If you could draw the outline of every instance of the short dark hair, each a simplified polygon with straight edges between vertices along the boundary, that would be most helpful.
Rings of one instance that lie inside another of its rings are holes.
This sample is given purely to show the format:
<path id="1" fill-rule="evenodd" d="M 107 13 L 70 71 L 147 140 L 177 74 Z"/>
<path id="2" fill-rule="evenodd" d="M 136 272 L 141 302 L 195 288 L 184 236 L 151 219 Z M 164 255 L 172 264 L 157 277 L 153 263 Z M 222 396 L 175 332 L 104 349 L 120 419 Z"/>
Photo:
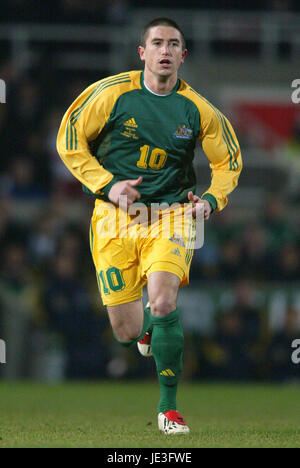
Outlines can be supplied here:
<path id="1" fill-rule="evenodd" d="M 159 17 L 149 22 L 143 29 L 141 35 L 141 43 L 143 47 L 145 47 L 149 29 L 156 26 L 167 26 L 172 27 L 176 29 L 180 32 L 181 36 L 182 44 L 182 48 L 185 49 L 186 45 L 185 37 L 183 32 L 177 23 L 173 20 L 169 18 L 163 17 Z"/>

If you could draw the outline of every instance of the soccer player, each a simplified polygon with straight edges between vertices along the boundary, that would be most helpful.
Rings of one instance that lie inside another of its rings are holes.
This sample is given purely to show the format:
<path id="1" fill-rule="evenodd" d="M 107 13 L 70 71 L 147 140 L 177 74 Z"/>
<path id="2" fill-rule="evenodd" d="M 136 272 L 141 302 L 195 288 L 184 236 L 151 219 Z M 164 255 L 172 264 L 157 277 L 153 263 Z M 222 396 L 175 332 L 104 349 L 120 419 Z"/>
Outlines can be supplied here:
<path id="1" fill-rule="evenodd" d="M 178 233 L 175 220 L 169 236 L 149 235 L 149 227 L 158 232 L 161 226 L 164 210 L 159 210 L 158 220 L 139 224 L 139 235 L 130 235 L 135 227 L 136 213 L 130 214 L 130 209 L 142 202 L 149 209 L 155 203 L 177 204 L 177 211 L 186 203 L 190 203 L 192 215 L 196 216 L 199 209 L 204 210 L 204 219 L 208 220 L 212 212 L 222 210 L 227 203 L 227 195 L 236 187 L 242 166 L 240 148 L 232 126 L 224 115 L 185 82 L 178 78 L 178 70 L 187 55 L 184 36 L 179 26 L 171 19 L 159 18 L 150 22 L 143 30 L 141 44 L 138 48 L 140 58 L 144 63 L 144 70 L 126 72 L 100 80 L 89 87 L 75 100 L 64 116 L 58 133 L 57 148 L 63 161 L 72 173 L 84 185 L 84 190 L 96 198 L 91 224 L 90 237 L 91 250 L 102 300 L 106 306 L 115 338 L 122 346 L 130 346 L 137 342 L 142 355 L 154 355 L 161 395 L 158 407 L 158 427 L 164 434 L 188 434 L 190 429 L 177 409 L 176 394 L 182 367 L 183 335 L 176 303 L 179 287 L 188 284 L 190 263 L 192 258 L 195 226 L 192 218 L 188 232 Z M 199 140 L 212 168 L 211 185 L 201 197 L 195 195 L 196 181 L 193 165 L 194 149 Z M 143 311 L 142 288 L 147 284 L 149 304 Z M 120 220 L 115 233 L 109 229 L 116 218 Z"/>

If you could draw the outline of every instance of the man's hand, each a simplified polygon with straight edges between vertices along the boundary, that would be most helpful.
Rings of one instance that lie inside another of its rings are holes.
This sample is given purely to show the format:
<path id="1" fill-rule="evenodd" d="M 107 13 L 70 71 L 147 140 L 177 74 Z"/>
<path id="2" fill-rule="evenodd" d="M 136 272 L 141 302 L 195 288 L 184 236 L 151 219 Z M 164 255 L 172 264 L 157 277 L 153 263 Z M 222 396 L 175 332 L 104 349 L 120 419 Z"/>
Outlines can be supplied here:
<path id="1" fill-rule="evenodd" d="M 111 188 L 108 194 L 109 200 L 118 205 L 123 209 L 129 207 L 137 199 L 142 198 L 140 194 L 134 187 L 138 186 L 142 182 L 143 178 L 141 176 L 137 179 L 130 179 L 122 181 L 116 182 Z M 127 203 L 125 206 L 123 199 L 120 200 L 120 196 L 127 197 Z"/>
<path id="2" fill-rule="evenodd" d="M 195 196 L 191 190 L 188 194 L 188 197 L 189 201 L 193 203 L 194 207 L 193 207 L 191 212 L 193 217 L 196 217 L 196 213 L 198 209 L 203 209 L 204 207 L 204 219 L 206 222 L 209 218 L 212 211 L 212 208 L 210 204 L 207 200 L 202 199 L 196 195 Z"/>

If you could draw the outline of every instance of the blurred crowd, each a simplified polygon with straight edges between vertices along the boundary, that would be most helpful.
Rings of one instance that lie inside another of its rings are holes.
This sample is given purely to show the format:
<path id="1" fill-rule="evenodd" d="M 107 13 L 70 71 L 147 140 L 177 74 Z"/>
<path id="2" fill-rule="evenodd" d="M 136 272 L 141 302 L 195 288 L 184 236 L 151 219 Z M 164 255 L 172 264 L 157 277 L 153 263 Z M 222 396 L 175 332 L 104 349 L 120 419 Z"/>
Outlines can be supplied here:
<path id="1" fill-rule="evenodd" d="M 124 23 L 128 18 L 131 12 L 138 8 L 176 8 L 180 9 L 191 8 L 195 8 L 207 10 L 233 10 L 244 11 L 291 12 L 300 11 L 299 1 L 295 0 L 246 0 L 242 2 L 238 0 L 189 0 L 189 2 L 185 2 L 170 0 L 151 0 L 151 2 L 147 2 L 143 0 L 100 0 L 88 2 L 84 0 L 53 0 L 49 1 L 25 0 L 1 0 L 0 21 L 6 22 L 15 21 L 28 21 L 32 22 L 39 21 L 58 23 L 64 23 L 73 22 L 85 24 L 89 23 L 91 24 L 112 23 L 117 24 Z"/>
<path id="2" fill-rule="evenodd" d="M 88 74 L 52 72 L 46 61 L 26 76 L 18 77 L 8 60 L 0 66 L 0 75 L 7 83 L 7 104 L 0 106 L 0 136 L 1 146 L 0 177 L 0 337 L 6 341 L 8 364 L 0 366 L 0 375 L 5 378 L 34 378 L 47 380 L 119 377 L 154 377 L 153 359 L 145 361 L 135 350 L 123 350 L 113 339 L 105 309 L 99 297 L 94 269 L 89 250 L 88 232 L 93 206 L 93 198 L 82 193 L 81 186 L 65 168 L 56 151 L 56 136 L 61 119 L 68 106 L 86 86 L 102 77 Z M 186 340 L 184 377 L 231 380 L 265 379 L 283 381 L 299 378 L 299 368 L 291 362 L 291 342 L 300 336 L 300 302 L 297 291 L 300 280 L 300 230 L 299 219 L 292 217 L 290 200 L 278 191 L 267 196 L 262 214 L 247 221 L 247 215 L 238 220 L 230 206 L 220 214 L 215 213 L 205 228 L 205 245 L 195 252 L 191 270 L 191 285 L 183 291 L 185 301 L 181 304 Z M 51 3 L 52 7 L 63 3 L 65 10 L 90 4 L 113 4 L 118 2 L 89 2 L 61 0 Z M 12 10 L 22 3 L 17 0 L 9 1 Z M 28 8 L 35 2 L 26 2 Z"/>

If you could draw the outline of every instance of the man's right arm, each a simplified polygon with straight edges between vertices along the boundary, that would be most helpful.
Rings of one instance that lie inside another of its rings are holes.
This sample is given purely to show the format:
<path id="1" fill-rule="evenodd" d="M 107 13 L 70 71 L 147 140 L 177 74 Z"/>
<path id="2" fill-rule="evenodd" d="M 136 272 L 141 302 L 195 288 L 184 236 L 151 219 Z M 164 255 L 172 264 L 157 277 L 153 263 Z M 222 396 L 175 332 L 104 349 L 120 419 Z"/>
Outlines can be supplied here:
<path id="1" fill-rule="evenodd" d="M 100 96 L 101 90 L 100 83 L 98 82 L 89 87 L 74 101 L 65 114 L 61 123 L 57 138 L 57 150 L 63 162 L 74 176 L 91 191 L 96 194 L 105 193 L 107 196 L 112 186 L 118 181 L 114 179 L 113 174 L 105 169 L 91 153 L 89 147 L 89 142 L 94 140 L 102 130 L 108 120 L 110 113 L 104 98 Z"/>
<path id="2" fill-rule="evenodd" d="M 126 180 L 118 181 L 111 172 L 107 171 L 90 152 L 89 146 L 89 142 L 94 140 L 102 130 L 106 123 L 110 115 L 113 102 L 111 99 L 106 101 L 102 93 L 100 97 L 101 90 L 101 86 L 98 82 L 86 89 L 73 103 L 67 111 L 62 120 L 57 139 L 57 149 L 61 158 L 72 174 L 91 191 L 95 194 L 104 194 L 111 201 L 118 205 L 120 201 L 120 196 L 127 196 L 126 206 L 131 205 L 136 199 L 140 198 L 140 194 L 134 187 L 139 185 L 142 181 L 142 177 L 132 180 Z"/>

